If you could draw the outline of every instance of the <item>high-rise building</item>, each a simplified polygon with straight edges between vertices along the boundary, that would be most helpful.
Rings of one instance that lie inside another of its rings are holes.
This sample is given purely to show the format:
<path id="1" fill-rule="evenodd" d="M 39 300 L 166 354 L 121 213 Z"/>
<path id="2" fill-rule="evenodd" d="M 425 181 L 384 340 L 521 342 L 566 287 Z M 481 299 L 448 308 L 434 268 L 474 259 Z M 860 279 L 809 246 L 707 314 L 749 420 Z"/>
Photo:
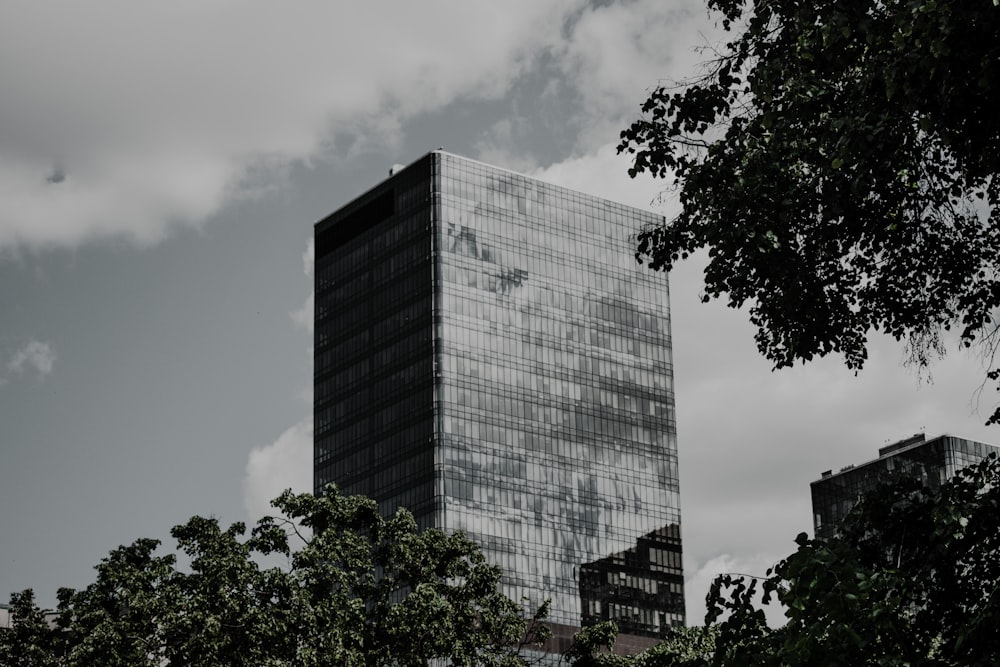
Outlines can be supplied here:
<path id="1" fill-rule="evenodd" d="M 513 600 L 552 601 L 550 619 L 563 637 L 584 623 L 614 617 L 634 636 L 653 638 L 684 622 L 677 456 L 667 278 L 635 263 L 634 236 L 644 225 L 662 223 L 662 217 L 441 151 L 434 150 L 316 224 L 315 429 L 314 483 L 317 489 L 333 481 L 345 492 L 371 495 L 385 514 L 407 506 L 422 526 L 465 531 L 504 572 L 503 589 Z"/>
<path id="2" fill-rule="evenodd" d="M 834 536 L 839 525 L 864 494 L 873 490 L 881 483 L 901 475 L 917 478 L 929 487 L 936 488 L 953 477 L 958 470 L 981 460 L 992 453 L 1000 453 L 1000 447 L 943 434 L 929 440 L 921 433 L 879 449 L 879 458 L 862 464 L 845 466 L 837 474 L 830 471 L 823 472 L 820 479 L 811 483 L 812 504 L 814 516 L 814 533 L 817 538 L 828 539 Z"/>

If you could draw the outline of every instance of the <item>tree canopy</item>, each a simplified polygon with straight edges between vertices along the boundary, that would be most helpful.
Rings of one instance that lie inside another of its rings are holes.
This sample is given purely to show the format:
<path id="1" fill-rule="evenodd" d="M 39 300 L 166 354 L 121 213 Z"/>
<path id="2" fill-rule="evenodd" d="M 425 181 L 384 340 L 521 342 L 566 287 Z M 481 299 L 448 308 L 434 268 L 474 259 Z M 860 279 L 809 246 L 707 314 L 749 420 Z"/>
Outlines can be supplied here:
<path id="1" fill-rule="evenodd" d="M 908 343 L 912 361 L 924 366 L 942 351 L 941 332 L 956 327 L 965 346 L 985 340 L 990 359 L 997 343 L 996 311 L 1000 305 L 1000 112 L 1000 8 L 995 0 L 865 0 L 802 2 L 793 0 L 707 0 L 729 37 L 707 64 L 704 75 L 683 85 L 656 87 L 642 107 L 643 116 L 622 133 L 619 151 L 632 155 L 631 176 L 644 172 L 675 180 L 681 212 L 664 226 L 645 230 L 639 237 L 637 258 L 661 270 L 701 248 L 708 248 L 704 299 L 727 297 L 730 307 L 748 306 L 759 350 L 779 368 L 832 353 L 842 354 L 851 369 L 863 367 L 869 332 L 882 331 Z"/>
<path id="2" fill-rule="evenodd" d="M 719 644 L 727 647 L 722 664 L 799 665 L 893 665 L 962 666 L 995 665 L 1000 652 L 1000 639 L 996 632 L 1000 612 L 1000 460 L 994 456 L 964 470 L 937 490 L 930 490 L 915 479 L 905 478 L 868 495 L 846 520 L 838 536 L 826 541 L 797 537 L 798 550 L 776 566 L 762 582 L 765 598 L 772 595 L 786 608 L 787 625 L 771 632 L 763 628 L 759 611 L 740 595 L 729 595 L 730 604 L 710 607 L 709 620 L 726 610 L 731 614 L 720 626 Z M 727 587 L 732 593 L 746 582 L 734 577 L 720 580 L 710 596 L 721 600 Z"/>
<path id="3" fill-rule="evenodd" d="M 0 631 L 0 665 L 69 667 L 99 665 L 107 667 L 168 666 L 370 667 L 438 664 L 513 667 L 528 664 L 523 651 L 547 638 L 544 606 L 526 621 L 524 608 L 499 592 L 500 570 L 486 562 L 478 546 L 462 534 L 420 529 L 406 509 L 385 520 L 372 500 L 358 496 L 341 496 L 332 485 L 320 496 L 285 493 L 273 502 L 282 515 L 261 520 L 248 536 L 241 522 L 224 529 L 215 518 L 195 517 L 171 531 L 180 554 L 160 554 L 157 540 L 141 539 L 112 551 L 97 567 L 97 579 L 83 590 L 60 589 L 59 603 L 51 622 L 38 608 L 30 591 L 11 595 L 12 628 Z"/>
<path id="4" fill-rule="evenodd" d="M 708 594 L 707 626 L 673 634 L 665 643 L 637 657 L 622 658 L 595 650 L 613 639 L 613 633 L 592 629 L 574 664 L 607 667 L 855 667 L 859 666 L 962 667 L 996 665 L 1000 650 L 1000 526 L 1000 459 L 994 456 L 959 472 L 954 479 L 932 491 L 913 478 L 902 478 L 869 494 L 850 514 L 836 537 L 818 541 L 799 534 L 796 551 L 759 579 L 738 574 L 718 577 Z M 768 627 L 761 604 L 781 603 L 787 622 L 780 628 Z"/>
<path id="5" fill-rule="evenodd" d="M 613 621 L 605 621 L 583 629 L 575 635 L 573 644 L 565 655 L 573 667 L 706 667 L 710 662 L 715 651 L 715 641 L 718 628 L 713 626 L 672 627 L 667 630 L 666 637 L 650 649 L 634 655 L 618 655 L 612 652 L 618 633 L 618 625 Z"/>

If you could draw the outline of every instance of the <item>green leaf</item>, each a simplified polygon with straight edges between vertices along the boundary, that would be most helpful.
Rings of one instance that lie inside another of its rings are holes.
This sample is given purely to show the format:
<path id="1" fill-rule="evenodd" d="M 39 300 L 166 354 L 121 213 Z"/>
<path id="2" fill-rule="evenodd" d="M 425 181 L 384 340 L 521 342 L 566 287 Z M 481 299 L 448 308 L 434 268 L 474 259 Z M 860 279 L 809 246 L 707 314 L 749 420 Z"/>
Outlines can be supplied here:
<path id="1" fill-rule="evenodd" d="M 993 326 L 984 314 L 1000 311 L 1000 291 L 994 283 L 1000 272 L 1000 103 L 1000 25 L 995 4 L 939 0 L 897 2 L 807 3 L 777 0 L 765 3 L 726 2 L 724 14 L 733 31 L 729 42 L 719 47 L 701 75 L 674 89 L 657 88 L 642 107 L 644 115 L 623 132 L 619 150 L 633 157 L 630 173 L 674 178 L 682 208 L 666 225 L 640 233 L 636 256 L 652 269 L 669 269 L 678 259 L 704 248 L 710 251 L 703 293 L 737 308 L 747 305 L 759 351 L 778 369 L 831 354 L 841 354 L 848 368 L 859 370 L 867 359 L 869 331 L 878 330 L 911 344 L 911 363 L 920 366 L 936 355 L 937 329 L 961 326 L 965 343 L 991 340 Z M 760 242 L 762 228 L 794 242 L 774 248 Z M 984 205 L 977 201 L 976 192 L 986 192 Z M 989 420 L 1000 422 L 1000 408 Z"/>

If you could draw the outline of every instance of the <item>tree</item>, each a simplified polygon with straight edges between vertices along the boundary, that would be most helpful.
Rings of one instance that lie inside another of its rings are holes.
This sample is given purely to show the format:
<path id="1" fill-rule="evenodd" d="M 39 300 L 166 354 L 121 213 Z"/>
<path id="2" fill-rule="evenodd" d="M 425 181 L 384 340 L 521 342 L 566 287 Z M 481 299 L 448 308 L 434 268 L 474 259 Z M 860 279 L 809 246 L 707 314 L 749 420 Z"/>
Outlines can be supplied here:
<path id="1" fill-rule="evenodd" d="M 762 582 L 766 602 L 773 595 L 786 609 L 787 624 L 771 631 L 749 595 L 745 577 L 722 577 L 710 593 L 709 622 L 729 613 L 719 626 L 715 665 L 845 665 L 975 666 L 995 665 L 1000 652 L 1000 637 L 995 633 L 1000 614 L 1000 460 L 994 456 L 964 470 L 937 490 L 929 490 L 916 480 L 903 478 L 868 495 L 847 518 L 839 534 L 831 540 L 813 540 L 802 534 L 797 538 L 798 550 L 775 567 Z"/>
<path id="2" fill-rule="evenodd" d="M 59 647 L 58 636 L 45 617 L 44 612 L 37 606 L 32 590 L 27 590 L 10 595 L 10 627 L 0 629 L 0 665 L 7 667 L 55 667 L 58 663 Z"/>
<path id="3" fill-rule="evenodd" d="M 261 570 L 257 558 L 276 552 L 287 552 L 287 540 L 283 533 L 266 529 L 253 531 L 250 539 L 243 539 L 246 525 L 238 522 L 223 531 L 215 518 L 196 517 L 170 531 L 189 562 L 189 572 L 179 571 L 173 573 L 162 599 L 165 609 L 163 625 L 164 654 L 170 665 L 228 666 L 235 667 L 280 664 L 292 655 L 289 634 L 275 613 L 276 606 L 289 597 L 287 572 L 277 567 Z"/>
<path id="4" fill-rule="evenodd" d="M 45 620 L 30 591 L 12 596 L 12 630 L 0 632 L 0 665 L 81 667 L 85 665 L 171 667 L 189 666 L 338 667 L 411 666 L 437 664 L 518 667 L 527 664 L 521 649 L 546 640 L 545 606 L 526 622 L 521 606 L 499 592 L 500 570 L 486 562 L 477 545 L 460 533 L 418 529 L 411 513 L 401 509 L 389 520 L 380 516 L 374 501 L 358 496 L 343 496 L 331 485 L 319 496 L 286 492 L 273 502 L 283 515 L 260 520 L 248 537 L 242 522 L 223 529 L 216 518 L 195 517 L 171 531 L 186 567 L 179 568 L 175 554 L 159 554 L 160 542 L 145 538 L 113 551 L 97 567 L 97 580 L 82 590 L 61 589 L 54 629 Z"/>
<path id="5" fill-rule="evenodd" d="M 574 667 L 708 667 L 714 654 L 717 628 L 709 626 L 673 627 L 669 629 L 665 638 L 653 647 L 639 654 L 626 656 L 612 653 L 618 631 L 615 621 L 606 621 L 583 629 L 575 635 L 573 643 L 566 656 Z"/>
<path id="6" fill-rule="evenodd" d="M 578 636 L 573 665 L 581 667 L 883 667 L 983 667 L 997 664 L 1000 642 L 996 629 L 1000 623 L 1000 460 L 995 455 L 959 472 L 954 479 L 931 491 L 914 478 L 901 478 L 872 492 L 849 514 L 836 538 L 818 541 L 799 534 L 796 551 L 761 577 L 727 574 L 716 579 L 708 595 L 707 627 L 673 631 L 666 641 L 641 655 L 625 657 L 600 654 L 600 648 L 613 642 L 615 630 L 597 626 Z M 786 625 L 769 628 L 761 606 L 776 601 L 785 608 Z"/>
<path id="7" fill-rule="evenodd" d="M 434 659 L 449 660 L 452 665 L 490 665 L 510 667 L 526 664 L 520 653 L 526 643 L 539 643 L 548 637 L 548 630 L 532 624 L 533 634 L 527 637 L 522 607 L 499 592 L 500 569 L 487 563 L 477 545 L 461 533 L 447 533 L 434 529 L 419 531 L 410 512 L 401 509 L 388 521 L 380 516 L 375 501 L 359 496 L 343 497 L 330 485 L 321 496 L 284 494 L 272 503 L 287 517 L 284 521 L 262 520 L 261 529 L 297 526 L 312 533 L 301 549 L 291 554 L 291 596 L 280 613 L 290 619 L 285 628 L 295 637 L 296 657 L 293 664 L 311 667 L 369 667 L 396 665 L 427 665 Z M 545 608 L 536 612 L 535 621 L 544 619 Z"/>
<path id="8" fill-rule="evenodd" d="M 160 667 L 164 657 L 164 634 L 168 616 L 167 592 L 176 561 L 173 555 L 156 556 L 159 540 L 140 539 L 129 545 L 116 548 L 96 566 L 97 578 L 92 584 L 79 591 L 63 588 L 58 591 L 58 626 L 66 645 L 66 665 L 102 665 L 108 667 Z"/>
<path id="9" fill-rule="evenodd" d="M 666 269 L 698 249 L 708 248 L 704 300 L 726 295 L 731 308 L 748 304 L 759 350 L 778 368 L 832 353 L 842 354 L 849 368 L 863 367 L 869 331 L 883 331 L 907 343 L 912 361 L 923 367 L 942 351 L 942 332 L 957 327 L 964 346 L 983 341 L 990 361 L 1000 339 L 995 318 L 1000 302 L 1000 113 L 1000 6 L 987 0 L 866 0 L 803 2 L 796 0 L 707 0 L 732 38 L 717 51 L 703 77 L 678 87 L 656 87 L 643 106 L 643 116 L 622 133 L 618 149 L 633 156 L 632 177 L 643 172 L 675 179 L 681 212 L 666 225 L 641 232 L 636 257 L 656 269 Z M 1000 369 L 993 368 L 988 376 L 1000 380 Z"/>

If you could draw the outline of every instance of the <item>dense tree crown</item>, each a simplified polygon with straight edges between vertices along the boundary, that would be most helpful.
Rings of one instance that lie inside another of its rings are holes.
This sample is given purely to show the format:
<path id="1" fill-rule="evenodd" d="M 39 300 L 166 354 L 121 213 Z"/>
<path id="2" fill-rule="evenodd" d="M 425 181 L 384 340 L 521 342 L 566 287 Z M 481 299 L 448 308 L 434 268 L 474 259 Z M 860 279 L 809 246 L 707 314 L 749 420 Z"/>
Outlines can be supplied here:
<path id="1" fill-rule="evenodd" d="M 157 555 L 159 542 L 145 538 L 115 550 L 97 566 L 97 579 L 83 590 L 62 589 L 53 623 L 43 616 L 29 590 L 12 596 L 12 628 L 0 631 L 0 667 L 159 667 L 182 666 L 215 667 L 400 667 L 434 665 L 515 667 L 527 664 L 523 649 L 547 638 L 544 606 L 526 623 L 522 607 L 499 592 L 500 569 L 486 563 L 478 547 L 461 533 L 449 534 L 436 530 L 419 531 L 411 515 L 404 509 L 384 520 L 370 498 L 340 496 L 332 485 L 322 496 L 284 494 L 274 501 L 282 517 L 262 519 L 247 538 L 244 525 L 237 522 L 224 531 L 215 519 L 196 517 L 171 531 L 187 565 L 180 569 L 173 554 Z"/>
<path id="2" fill-rule="evenodd" d="M 330 487 L 322 497 L 287 493 L 275 501 L 284 518 L 261 520 L 248 537 L 240 523 L 223 530 L 216 520 L 196 517 L 172 530 L 186 567 L 172 554 L 160 555 L 157 541 L 142 539 L 114 551 L 98 565 L 95 582 L 80 591 L 61 589 L 55 618 L 40 611 L 30 591 L 11 595 L 11 628 L 0 630 L 0 665 L 6 667 L 149 666 L 361 667 L 441 665 L 515 667 L 528 664 L 522 649 L 545 639 L 544 607 L 526 622 L 521 607 L 498 592 L 499 571 L 485 562 L 478 548 L 460 534 L 418 530 L 406 511 L 384 520 L 370 499 L 340 496 Z M 968 667 L 995 665 L 1000 651 L 1000 461 L 993 455 L 932 490 L 906 477 L 869 494 L 846 519 L 837 536 L 827 541 L 798 536 L 796 551 L 759 578 L 731 574 L 717 579 L 710 590 L 705 628 L 674 628 L 661 644 L 635 657 L 607 653 L 618 631 L 610 622 L 581 631 L 565 661 L 578 667 L 853 667 L 857 666 Z M 781 628 L 768 627 L 757 595 L 763 592 L 763 604 L 781 603 L 787 621 Z"/>
<path id="3" fill-rule="evenodd" d="M 1000 8 L 995 0 L 708 0 L 732 38 L 717 51 L 704 76 L 683 86 L 655 88 L 643 107 L 643 117 L 622 133 L 619 151 L 633 155 L 632 176 L 642 172 L 675 179 L 682 209 L 674 220 L 640 235 L 637 257 L 662 270 L 700 248 L 708 248 L 704 299 L 726 296 L 733 308 L 748 304 L 759 348 L 778 368 L 831 353 L 842 353 L 851 369 L 864 365 L 868 332 L 880 330 L 908 343 L 913 361 L 922 365 L 941 350 L 941 331 L 957 326 L 964 344 L 996 338 L 995 314 L 1000 303 L 1000 112 Z"/>
<path id="4" fill-rule="evenodd" d="M 601 653 L 597 648 L 614 640 L 614 629 L 595 628 L 588 631 L 574 653 L 577 667 L 888 667 L 983 667 L 1000 663 L 1000 480 L 1000 460 L 994 456 L 960 472 L 955 479 L 932 491 L 908 477 L 874 491 L 850 514 L 837 537 L 826 541 L 797 537 L 797 550 L 761 578 L 733 575 L 717 578 L 708 596 L 708 626 L 676 632 L 665 643 L 639 656 L 624 658 Z M 768 628 L 757 594 L 762 592 L 764 603 L 781 602 L 787 621 L 781 628 Z"/>

